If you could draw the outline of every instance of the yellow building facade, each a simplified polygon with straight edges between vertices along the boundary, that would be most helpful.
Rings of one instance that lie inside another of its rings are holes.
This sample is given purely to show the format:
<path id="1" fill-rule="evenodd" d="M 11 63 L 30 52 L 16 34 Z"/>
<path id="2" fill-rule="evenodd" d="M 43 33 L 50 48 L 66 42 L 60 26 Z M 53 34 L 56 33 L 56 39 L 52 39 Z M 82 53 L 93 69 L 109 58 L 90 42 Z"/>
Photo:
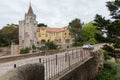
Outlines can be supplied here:
<path id="1" fill-rule="evenodd" d="M 70 47 L 73 42 L 73 39 L 71 35 L 70 36 L 70 32 L 67 27 L 60 28 L 56 28 L 44 27 L 37 27 L 37 33 L 36 34 L 37 38 L 37 42 L 38 46 L 42 46 L 46 43 L 44 42 L 52 41 L 56 44 L 59 45 L 59 46 L 64 48 L 65 47 Z"/>

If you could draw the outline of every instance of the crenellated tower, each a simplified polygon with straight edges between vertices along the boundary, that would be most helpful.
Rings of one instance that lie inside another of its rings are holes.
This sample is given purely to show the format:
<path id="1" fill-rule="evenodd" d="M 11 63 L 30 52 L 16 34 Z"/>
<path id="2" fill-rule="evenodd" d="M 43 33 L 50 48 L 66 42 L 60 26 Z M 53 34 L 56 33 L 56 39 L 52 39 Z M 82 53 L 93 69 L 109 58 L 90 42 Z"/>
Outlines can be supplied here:
<path id="1" fill-rule="evenodd" d="M 30 5 L 27 13 L 25 13 L 25 17 L 24 20 L 19 21 L 19 44 L 20 50 L 22 48 L 26 48 L 27 47 L 32 48 L 32 45 L 36 45 L 36 29 L 37 25 L 36 16 L 33 11 L 31 4 Z"/>

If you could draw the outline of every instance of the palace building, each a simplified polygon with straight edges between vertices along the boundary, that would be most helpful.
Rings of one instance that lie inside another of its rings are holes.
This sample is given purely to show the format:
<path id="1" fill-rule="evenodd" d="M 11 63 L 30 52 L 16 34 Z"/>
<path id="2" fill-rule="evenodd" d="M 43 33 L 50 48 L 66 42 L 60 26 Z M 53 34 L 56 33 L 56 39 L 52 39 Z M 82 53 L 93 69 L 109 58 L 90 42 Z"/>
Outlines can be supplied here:
<path id="1" fill-rule="evenodd" d="M 37 26 L 38 22 L 36 20 L 36 16 L 34 12 L 33 11 L 31 4 L 30 5 L 27 13 L 25 13 L 25 16 L 23 20 L 19 21 L 19 41 L 18 43 L 20 44 L 16 44 L 16 41 L 13 41 L 11 47 L 11 53 L 13 54 L 17 54 L 15 53 L 19 54 L 20 50 L 27 47 L 31 49 L 32 49 L 32 47 L 34 44 L 37 48 L 38 47 L 44 46 L 45 42 L 52 41 L 59 46 L 59 47 L 64 48 L 70 47 L 73 42 L 73 38 L 71 36 L 69 31 L 67 27 L 60 28 L 56 28 L 44 27 L 45 26 L 39 27 Z"/>
<path id="2" fill-rule="evenodd" d="M 71 36 L 69 31 L 67 27 L 60 28 L 56 28 L 44 27 L 37 27 L 37 34 L 36 32 L 37 40 L 38 41 L 37 44 L 41 46 L 45 44 L 45 42 L 52 41 L 56 44 L 60 46 L 62 48 L 70 47 L 73 42 L 73 38 Z"/>

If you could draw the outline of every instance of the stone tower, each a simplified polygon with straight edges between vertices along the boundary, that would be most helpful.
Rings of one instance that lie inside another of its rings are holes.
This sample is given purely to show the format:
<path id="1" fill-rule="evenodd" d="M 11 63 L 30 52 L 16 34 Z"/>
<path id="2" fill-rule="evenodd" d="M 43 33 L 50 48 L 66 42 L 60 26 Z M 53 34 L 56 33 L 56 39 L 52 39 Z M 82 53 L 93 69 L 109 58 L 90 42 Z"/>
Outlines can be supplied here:
<path id="1" fill-rule="evenodd" d="M 36 29 L 37 25 L 36 16 L 33 11 L 31 4 L 30 5 L 27 13 L 25 13 L 25 17 L 24 20 L 19 21 L 19 45 L 20 49 L 23 48 L 24 48 L 28 47 L 32 49 L 32 45 L 36 45 Z"/>

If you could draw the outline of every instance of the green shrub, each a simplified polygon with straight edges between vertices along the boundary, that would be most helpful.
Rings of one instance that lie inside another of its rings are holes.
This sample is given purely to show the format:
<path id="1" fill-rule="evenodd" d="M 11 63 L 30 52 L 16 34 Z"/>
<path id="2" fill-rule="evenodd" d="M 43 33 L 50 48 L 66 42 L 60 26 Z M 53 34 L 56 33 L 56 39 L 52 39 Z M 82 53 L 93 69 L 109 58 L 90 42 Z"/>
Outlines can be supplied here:
<path id="1" fill-rule="evenodd" d="M 104 65 L 104 68 L 102 72 L 101 72 L 97 75 L 95 80 L 115 80 L 115 71 L 112 66 L 113 65 L 108 62 L 107 61 Z"/>
<path id="2" fill-rule="evenodd" d="M 104 56 L 105 60 L 112 58 L 111 57 L 109 52 L 105 51 L 104 52 Z"/>
<path id="3" fill-rule="evenodd" d="M 80 42 L 75 42 L 75 44 L 74 42 L 72 46 L 75 46 L 73 47 L 78 46 L 82 46 L 84 44 Z"/>
<path id="4" fill-rule="evenodd" d="M 37 49 L 36 48 L 35 44 L 33 44 L 32 47 L 33 50 Z"/>
<path id="5" fill-rule="evenodd" d="M 104 67 L 103 71 L 96 76 L 96 80 L 120 80 L 120 63 L 110 62 L 106 62 L 104 63 Z"/>
<path id="6" fill-rule="evenodd" d="M 47 42 L 45 43 L 45 47 L 48 51 L 49 50 L 57 49 L 58 45 L 54 44 L 56 43 L 51 42 Z"/>
<path id="7" fill-rule="evenodd" d="M 24 48 L 20 50 L 20 54 L 25 54 L 29 53 L 30 49 L 31 48 L 25 47 L 27 48 Z"/>
<path id="8" fill-rule="evenodd" d="M 45 50 L 46 47 L 44 46 L 40 47 L 38 47 L 38 50 Z"/>

